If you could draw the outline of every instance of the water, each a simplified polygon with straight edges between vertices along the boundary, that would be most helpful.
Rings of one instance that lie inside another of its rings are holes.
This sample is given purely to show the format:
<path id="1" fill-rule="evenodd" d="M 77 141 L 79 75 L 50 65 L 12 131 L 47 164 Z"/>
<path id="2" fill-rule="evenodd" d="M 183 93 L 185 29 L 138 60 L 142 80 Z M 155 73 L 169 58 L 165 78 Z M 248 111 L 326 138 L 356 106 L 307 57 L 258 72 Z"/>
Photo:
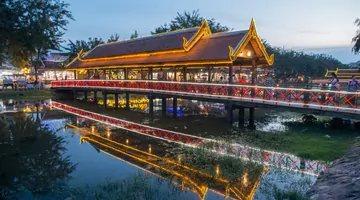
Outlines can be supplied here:
<path id="1" fill-rule="evenodd" d="M 313 183 L 316 177 L 285 170 L 275 166 L 264 166 L 264 163 L 258 162 L 253 163 L 236 158 L 197 149 L 114 128 L 80 117 L 53 110 L 46 110 L 50 100 L 41 101 L 27 102 L 20 101 L 4 102 L 0 101 L 2 112 L 10 116 L 12 111 L 24 111 L 31 114 L 40 112 L 41 123 L 48 126 L 51 130 L 56 131 L 56 136 L 64 138 L 63 148 L 67 150 L 60 156 L 64 159 L 68 158 L 71 165 L 59 165 L 67 167 L 60 171 L 68 172 L 69 178 L 61 174 L 57 174 L 57 169 L 52 169 L 51 160 L 42 163 L 41 167 L 50 169 L 55 174 L 49 174 L 44 181 L 36 171 L 37 165 L 27 176 L 32 177 L 31 183 L 38 183 L 42 181 L 54 183 L 54 188 L 60 184 L 63 189 L 49 194 L 45 192 L 37 193 L 37 199 L 95 199 L 99 197 L 106 199 L 116 198 L 118 194 L 127 195 L 128 199 L 140 199 L 133 195 L 140 192 L 149 199 L 223 199 L 225 194 L 229 192 L 230 197 L 236 199 L 243 199 L 247 197 L 257 199 L 274 198 L 274 188 L 285 191 L 295 191 L 303 194 Z M 289 113 L 284 113 L 280 115 L 270 111 L 265 113 L 259 113 L 257 125 L 259 130 L 269 132 L 285 132 L 290 129 L 285 123 L 299 121 L 302 116 Z M 202 102 L 183 102 L 188 117 L 179 120 L 192 120 L 190 113 L 219 116 L 223 115 L 221 106 Z M 25 185 L 17 196 L 20 199 L 33 199 L 35 194 L 29 191 L 29 186 Z M 14 174 L 13 183 L 21 179 L 21 171 L 11 170 Z M 192 128 L 190 124 L 186 129 L 176 124 L 169 124 L 181 132 Z M 205 108 L 215 108 L 219 111 L 201 113 Z M 153 126 L 152 121 L 146 118 L 139 120 Z M 10 160 L 6 160 L 6 166 L 13 167 Z M 35 149 L 43 150 L 35 145 L 31 147 Z M 139 187 L 147 187 L 146 191 L 139 189 Z M 71 124 L 77 126 L 71 128 L 66 124 Z M 146 108 L 141 110 L 138 106 L 141 112 L 146 112 Z M 195 174 L 194 170 L 202 172 Z M 127 115 L 131 120 L 133 116 Z M 213 133 L 209 131 L 207 136 Z M 222 181 L 218 178 L 226 180 Z"/>

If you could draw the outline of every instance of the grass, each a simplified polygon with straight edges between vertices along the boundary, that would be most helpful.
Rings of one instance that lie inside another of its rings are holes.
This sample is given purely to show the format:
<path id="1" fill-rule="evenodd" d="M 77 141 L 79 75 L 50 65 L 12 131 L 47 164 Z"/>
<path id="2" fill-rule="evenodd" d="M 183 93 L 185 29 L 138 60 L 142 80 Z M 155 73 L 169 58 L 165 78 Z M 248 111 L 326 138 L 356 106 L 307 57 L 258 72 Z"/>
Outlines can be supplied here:
<path id="1" fill-rule="evenodd" d="M 226 120 L 222 118 L 198 116 L 192 116 L 175 119 L 168 117 L 156 116 L 155 119 L 151 119 L 148 114 L 130 111 L 123 109 L 116 110 L 112 108 L 105 109 L 97 105 L 84 103 L 79 101 L 69 101 L 64 103 L 80 108 L 118 118 L 123 119 L 137 123 L 145 123 L 150 126 L 161 128 L 165 129 L 223 141 L 241 143 L 267 150 L 271 150 L 289 153 L 308 159 L 324 161 L 328 162 L 340 157 L 348 150 L 355 141 L 355 137 L 360 135 L 347 130 L 333 130 L 317 127 L 312 129 L 313 125 L 307 125 L 301 124 L 286 132 L 280 133 L 271 133 L 267 132 L 253 131 L 246 129 L 231 129 Z M 305 127 L 308 131 L 302 131 Z M 324 137 L 329 134 L 330 138 Z"/>
<path id="2" fill-rule="evenodd" d="M 0 91 L 0 98 L 1 100 L 14 99 L 40 99 L 38 100 L 47 98 L 45 99 L 53 98 L 54 96 L 53 92 L 50 90 L 38 90 L 20 91 L 8 90 L 6 91 Z"/>
<path id="3" fill-rule="evenodd" d="M 292 153 L 298 156 L 306 159 L 326 161 L 327 162 L 332 161 L 340 157 L 354 144 L 355 140 L 351 138 L 331 138 L 329 139 L 323 136 L 313 133 L 286 132 L 281 134 L 277 133 L 251 132 L 252 133 L 240 133 L 238 137 L 243 143 L 265 149 Z"/>

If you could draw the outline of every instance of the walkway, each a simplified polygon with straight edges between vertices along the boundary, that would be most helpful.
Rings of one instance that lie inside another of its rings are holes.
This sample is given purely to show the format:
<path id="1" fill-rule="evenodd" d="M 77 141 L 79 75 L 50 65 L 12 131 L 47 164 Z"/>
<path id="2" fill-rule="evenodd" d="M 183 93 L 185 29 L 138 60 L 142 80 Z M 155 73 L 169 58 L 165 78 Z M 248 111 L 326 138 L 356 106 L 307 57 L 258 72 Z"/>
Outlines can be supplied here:
<path id="1" fill-rule="evenodd" d="M 284 88 L 241 85 L 217 84 L 210 83 L 176 82 L 155 81 L 129 80 L 64 80 L 62 81 L 52 81 L 52 88 L 58 90 L 99 91 L 104 91 L 108 93 L 115 93 L 128 92 L 143 93 L 149 95 L 165 95 L 174 96 L 182 98 L 195 98 L 220 102 L 233 102 L 245 107 L 254 107 L 258 106 L 274 108 L 275 107 L 280 107 L 294 110 L 311 111 L 319 113 L 324 112 L 329 112 L 341 115 L 342 114 L 352 118 L 360 118 L 360 106 L 358 102 L 360 93 L 349 92 L 345 91 L 333 91 L 314 89 Z"/>

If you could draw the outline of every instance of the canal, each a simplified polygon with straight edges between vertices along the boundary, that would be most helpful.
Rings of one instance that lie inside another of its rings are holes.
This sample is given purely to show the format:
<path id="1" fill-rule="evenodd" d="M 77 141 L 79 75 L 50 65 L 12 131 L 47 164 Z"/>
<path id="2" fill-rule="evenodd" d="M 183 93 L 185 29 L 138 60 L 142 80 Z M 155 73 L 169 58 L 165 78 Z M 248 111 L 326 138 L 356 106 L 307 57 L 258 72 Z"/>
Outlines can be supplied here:
<path id="1" fill-rule="evenodd" d="M 91 120 L 86 116 L 76 115 L 58 110 L 51 106 L 52 100 L 30 101 L 8 100 L 0 102 L 0 110 L 5 118 L 16 119 L 16 112 L 21 112 L 40 121 L 43 127 L 48 127 L 51 137 L 40 137 L 40 141 L 22 140 L 18 143 L 12 142 L 17 152 L 10 151 L 5 138 L 0 145 L 3 153 L 1 159 L 1 197 L 7 199 L 186 199 L 280 199 L 300 197 L 312 186 L 319 172 L 326 170 L 328 162 L 341 155 L 358 135 L 353 126 L 347 125 L 341 134 L 326 127 L 332 125 L 327 118 L 318 118 L 318 124 L 304 120 L 302 115 L 291 113 L 279 113 L 275 111 L 261 110 L 257 112 L 256 131 L 229 125 L 224 118 L 223 105 L 193 101 L 181 101 L 177 110 L 181 114 L 178 119 L 157 115 L 151 118 L 147 114 L 147 100 L 139 95 L 132 98 L 131 110 L 113 110 L 111 98 L 106 109 L 101 106 L 103 102 L 96 104 L 82 100 L 61 102 L 78 108 L 115 117 L 144 125 L 193 135 L 214 140 L 219 148 L 214 149 L 171 142 L 120 128 L 104 123 Z M 229 146 L 244 145 L 240 149 L 242 154 L 218 150 Z M 317 152 L 301 144 L 305 140 L 313 146 L 317 145 Z M 271 135 L 267 139 L 259 138 L 262 134 Z M 25 130 L 21 137 L 27 138 Z M 175 110 L 169 107 L 168 114 Z M 16 140 L 10 138 L 7 142 Z"/>

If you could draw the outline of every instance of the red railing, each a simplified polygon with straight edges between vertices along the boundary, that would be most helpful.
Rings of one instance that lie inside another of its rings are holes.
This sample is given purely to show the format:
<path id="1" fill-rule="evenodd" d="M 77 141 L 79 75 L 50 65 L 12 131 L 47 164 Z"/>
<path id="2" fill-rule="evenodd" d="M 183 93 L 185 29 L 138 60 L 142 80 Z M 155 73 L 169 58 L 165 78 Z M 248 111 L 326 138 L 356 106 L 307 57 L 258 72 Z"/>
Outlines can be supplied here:
<path id="1" fill-rule="evenodd" d="M 119 119 L 73 107 L 68 105 L 53 101 L 52 104 L 53 107 L 64 111 L 73 114 L 113 126 L 131 131 L 137 133 L 160 139 L 181 144 L 185 144 L 197 147 L 203 147 L 217 153 L 237 157 L 254 162 L 256 162 L 270 166 L 280 167 L 284 169 L 296 171 L 313 175 L 317 175 L 321 172 L 326 170 L 325 165 L 321 162 L 301 159 L 301 158 L 294 155 L 272 151 L 262 150 L 257 148 L 236 144 L 220 144 L 218 141 L 210 139 L 198 137 L 187 134 L 165 130 Z"/>
<path id="2" fill-rule="evenodd" d="M 123 90 L 132 91 L 138 91 L 156 93 L 173 94 L 185 96 L 193 96 L 246 102 L 266 104 L 291 107 L 296 107 L 334 111 L 339 111 L 351 113 L 358 113 L 360 112 L 358 101 L 360 93 L 354 92 L 313 89 L 286 88 L 274 87 L 251 86 L 245 85 L 220 84 L 202 83 L 178 82 L 152 81 L 145 81 L 137 80 L 133 81 L 127 80 L 66 80 L 62 81 L 52 81 L 52 88 L 77 88 Z"/>

